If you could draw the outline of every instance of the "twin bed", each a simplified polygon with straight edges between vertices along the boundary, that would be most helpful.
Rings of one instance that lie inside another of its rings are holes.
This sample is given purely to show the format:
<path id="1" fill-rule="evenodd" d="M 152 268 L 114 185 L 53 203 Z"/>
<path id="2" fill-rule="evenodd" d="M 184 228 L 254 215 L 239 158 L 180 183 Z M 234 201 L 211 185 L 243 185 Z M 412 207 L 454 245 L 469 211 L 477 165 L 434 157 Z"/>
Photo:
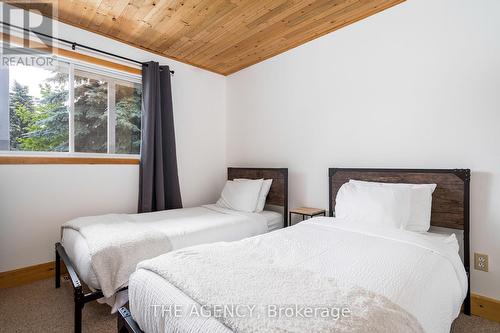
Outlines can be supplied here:
<path id="1" fill-rule="evenodd" d="M 329 196 L 330 212 L 336 207 L 339 189 L 352 179 L 372 182 L 414 184 L 437 184 L 431 198 L 430 231 L 421 232 L 352 223 L 339 217 L 315 218 L 276 232 L 263 234 L 234 242 L 222 242 L 189 247 L 140 262 L 129 281 L 129 310 L 121 307 L 118 328 L 119 332 L 305 332 L 419 332 L 436 333 L 449 332 L 451 324 L 458 315 L 462 306 L 465 313 L 470 315 L 469 246 L 469 170 L 329 169 Z M 456 235 L 463 236 L 463 260 L 459 255 L 459 243 Z"/>
<path id="2" fill-rule="evenodd" d="M 154 257 L 164 253 L 200 244 L 223 241 L 230 242 L 280 229 L 287 225 L 288 183 L 288 170 L 284 168 L 228 168 L 228 180 L 239 179 L 273 179 L 267 196 L 265 209 L 260 212 L 243 212 L 212 205 L 141 214 L 111 214 L 100 216 L 79 218 L 68 222 L 62 226 L 61 242 L 56 244 L 56 288 L 60 287 L 61 259 L 67 268 L 74 289 L 75 317 L 75 332 L 81 332 L 82 311 L 85 303 L 95 300 L 105 301 L 115 309 L 127 303 L 127 289 L 129 275 L 133 272 L 140 261 Z"/>

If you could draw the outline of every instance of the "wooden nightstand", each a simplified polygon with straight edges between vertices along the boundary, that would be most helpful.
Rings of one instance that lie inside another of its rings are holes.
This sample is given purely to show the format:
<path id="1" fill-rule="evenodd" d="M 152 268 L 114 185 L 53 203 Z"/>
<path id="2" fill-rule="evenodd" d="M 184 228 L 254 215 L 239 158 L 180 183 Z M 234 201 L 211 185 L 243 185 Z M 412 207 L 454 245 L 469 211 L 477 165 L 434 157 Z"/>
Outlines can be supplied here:
<path id="1" fill-rule="evenodd" d="M 326 210 L 318 208 L 304 207 L 297 207 L 299 208 L 294 208 L 289 211 L 289 225 L 292 225 L 292 214 L 302 215 L 302 219 L 303 221 L 307 215 L 310 218 L 314 217 L 319 215 L 326 216 Z"/>

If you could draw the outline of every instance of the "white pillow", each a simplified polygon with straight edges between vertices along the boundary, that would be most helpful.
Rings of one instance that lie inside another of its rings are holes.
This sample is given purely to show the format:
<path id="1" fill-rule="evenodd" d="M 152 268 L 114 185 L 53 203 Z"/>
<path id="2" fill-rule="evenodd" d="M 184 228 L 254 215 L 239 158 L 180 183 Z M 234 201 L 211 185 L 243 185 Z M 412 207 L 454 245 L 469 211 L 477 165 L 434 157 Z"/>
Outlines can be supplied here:
<path id="1" fill-rule="evenodd" d="M 357 186 L 353 183 L 346 183 L 342 185 L 337 194 L 336 199 L 335 213 L 337 218 L 345 219 L 352 223 L 390 228 L 401 228 L 406 225 L 409 218 L 410 196 L 410 189 L 403 187 L 399 188 L 393 187 L 371 186 Z"/>
<path id="2" fill-rule="evenodd" d="M 245 212 L 254 212 L 256 208 L 263 181 L 261 178 L 257 180 L 241 181 L 227 181 L 222 191 L 220 199 L 216 203 L 217 206 Z"/>
<path id="3" fill-rule="evenodd" d="M 435 184 L 416 184 L 394 183 L 387 183 L 371 182 L 355 180 L 350 180 L 350 183 L 363 186 L 374 186 L 397 187 L 401 188 L 403 187 L 407 188 L 411 191 L 410 198 L 410 208 L 408 223 L 402 227 L 407 230 L 419 232 L 425 232 L 429 230 L 430 226 L 432 202 L 432 195 L 437 185 Z"/>
<path id="4" fill-rule="evenodd" d="M 256 207 L 255 212 L 262 212 L 265 206 L 267 196 L 270 190 L 272 183 L 273 179 L 264 179 L 262 185 L 259 195 L 259 198 Z M 251 179 L 249 179 L 234 179 L 234 181 L 247 181 Z"/>

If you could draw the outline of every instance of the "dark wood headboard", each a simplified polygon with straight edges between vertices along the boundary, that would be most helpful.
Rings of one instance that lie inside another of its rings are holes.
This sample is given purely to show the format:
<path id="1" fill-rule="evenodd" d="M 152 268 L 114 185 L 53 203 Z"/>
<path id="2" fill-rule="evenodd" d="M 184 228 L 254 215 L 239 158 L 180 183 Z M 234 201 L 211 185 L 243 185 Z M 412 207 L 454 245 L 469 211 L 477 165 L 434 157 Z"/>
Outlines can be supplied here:
<path id="1" fill-rule="evenodd" d="M 273 181 L 268 195 L 266 201 L 266 205 L 282 206 L 284 210 L 284 226 L 287 226 L 288 210 L 288 168 L 255 168 L 233 167 L 228 167 L 227 172 L 227 179 L 232 180 L 236 178 L 259 179 L 273 179 Z"/>
<path id="2" fill-rule="evenodd" d="M 329 168 L 330 188 L 330 211 L 334 211 L 336 195 L 340 187 L 351 179 L 378 182 L 394 183 L 437 184 L 436 189 L 433 194 L 431 221 L 431 225 L 441 227 L 465 230 L 469 214 L 469 191 L 470 169 L 464 169 L 367 169 L 345 168 Z"/>
<path id="3" fill-rule="evenodd" d="M 351 179 L 368 181 L 392 183 L 404 183 L 427 184 L 433 183 L 437 185 L 432 197 L 431 225 L 434 226 L 463 230 L 464 240 L 464 265 L 469 278 L 470 268 L 469 210 L 470 196 L 470 169 L 374 169 L 352 168 L 329 168 L 329 203 L 330 215 L 333 212 L 337 193 L 340 187 Z M 469 291 L 464 306 L 464 312 L 470 315 L 470 280 L 469 282 Z"/>

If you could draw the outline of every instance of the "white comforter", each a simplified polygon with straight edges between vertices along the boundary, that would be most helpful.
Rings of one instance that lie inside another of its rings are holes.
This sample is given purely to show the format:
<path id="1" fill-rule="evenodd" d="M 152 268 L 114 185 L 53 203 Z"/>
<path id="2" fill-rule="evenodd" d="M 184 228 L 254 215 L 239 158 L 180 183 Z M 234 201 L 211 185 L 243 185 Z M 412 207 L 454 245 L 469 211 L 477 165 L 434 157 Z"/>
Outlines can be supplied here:
<path id="1" fill-rule="evenodd" d="M 110 297 L 119 289 L 127 284 L 129 276 L 135 269 L 138 262 L 182 247 L 216 241 L 230 241 L 260 234 L 267 231 L 267 223 L 264 217 L 257 214 L 247 213 L 221 208 L 214 205 L 141 214 L 115 214 L 78 218 L 64 224 L 62 228 L 69 228 L 78 231 L 86 240 L 89 250 L 92 267 L 105 297 Z"/>
<path id="2" fill-rule="evenodd" d="M 404 309 L 416 318 L 427 333 L 449 332 L 451 324 L 458 314 L 467 290 L 467 281 L 465 271 L 458 255 L 458 246 L 454 236 L 446 237 L 433 236 L 394 229 L 386 230 L 373 230 L 357 227 L 329 218 L 317 218 L 283 230 L 239 241 L 250 249 L 258 247 L 262 244 L 271 245 L 268 251 L 270 264 L 280 268 L 291 269 L 298 266 L 321 276 L 334 278 L 342 289 L 357 286 L 383 296 Z M 159 277 L 169 275 L 169 268 L 161 265 L 163 255 L 152 260 L 141 263 L 138 270 L 131 277 L 129 288 L 131 312 L 135 319 L 146 332 L 169 332 L 173 331 L 190 332 L 204 331 L 227 332 L 228 328 L 215 318 L 195 318 L 171 316 L 154 316 L 152 304 L 168 306 L 170 302 L 199 305 L 195 300 L 198 295 L 192 293 L 191 297 L 179 291 L 178 286 Z M 191 248 L 194 255 L 205 246 Z M 186 283 L 196 284 L 196 275 L 192 281 Z M 263 290 L 251 290 L 257 295 Z M 217 291 L 225 294 L 226 289 Z M 232 274 L 229 270 L 224 274 Z"/>

